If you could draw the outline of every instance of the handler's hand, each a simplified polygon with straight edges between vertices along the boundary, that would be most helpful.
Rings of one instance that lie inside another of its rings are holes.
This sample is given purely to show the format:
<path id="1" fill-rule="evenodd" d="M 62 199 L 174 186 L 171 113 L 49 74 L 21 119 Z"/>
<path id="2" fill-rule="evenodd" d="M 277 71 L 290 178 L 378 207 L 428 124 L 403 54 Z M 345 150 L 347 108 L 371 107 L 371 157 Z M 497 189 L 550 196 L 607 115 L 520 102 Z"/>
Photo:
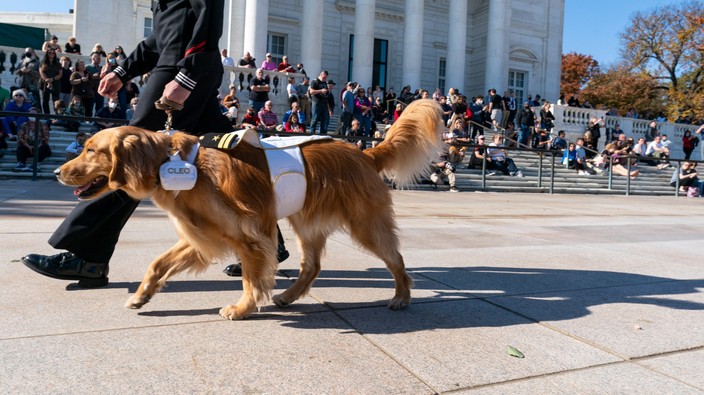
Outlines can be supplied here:
<path id="1" fill-rule="evenodd" d="M 114 99 L 117 99 L 118 92 L 121 88 L 123 84 L 118 75 L 114 73 L 109 73 L 101 80 L 98 89 L 98 93 L 102 96 Z"/>
<path id="2" fill-rule="evenodd" d="M 183 105 L 191 93 L 189 90 L 183 87 L 175 81 L 170 81 L 165 87 L 162 96 L 169 100 Z"/>

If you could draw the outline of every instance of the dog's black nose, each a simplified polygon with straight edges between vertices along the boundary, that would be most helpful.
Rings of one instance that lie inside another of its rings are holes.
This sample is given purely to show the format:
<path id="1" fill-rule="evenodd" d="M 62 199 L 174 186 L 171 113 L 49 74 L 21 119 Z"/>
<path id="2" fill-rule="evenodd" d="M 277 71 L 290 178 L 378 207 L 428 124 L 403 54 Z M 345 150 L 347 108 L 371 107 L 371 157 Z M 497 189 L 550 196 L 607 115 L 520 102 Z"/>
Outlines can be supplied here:
<path id="1" fill-rule="evenodd" d="M 61 169 L 60 168 L 56 168 L 54 171 L 55 176 L 59 177 L 58 176 L 60 175 L 61 171 Z"/>

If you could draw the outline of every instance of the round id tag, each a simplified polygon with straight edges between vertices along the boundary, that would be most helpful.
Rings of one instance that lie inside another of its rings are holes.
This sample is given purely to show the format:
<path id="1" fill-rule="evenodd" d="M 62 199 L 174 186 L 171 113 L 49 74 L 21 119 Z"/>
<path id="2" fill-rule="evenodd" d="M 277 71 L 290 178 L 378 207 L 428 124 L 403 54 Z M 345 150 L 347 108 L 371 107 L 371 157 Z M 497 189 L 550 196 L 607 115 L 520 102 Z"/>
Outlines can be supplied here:
<path id="1" fill-rule="evenodd" d="M 197 180 L 197 168 L 193 165 L 181 159 L 177 153 L 171 156 L 169 160 L 160 167 L 160 180 L 162 187 L 166 190 L 189 190 L 193 188 Z"/>

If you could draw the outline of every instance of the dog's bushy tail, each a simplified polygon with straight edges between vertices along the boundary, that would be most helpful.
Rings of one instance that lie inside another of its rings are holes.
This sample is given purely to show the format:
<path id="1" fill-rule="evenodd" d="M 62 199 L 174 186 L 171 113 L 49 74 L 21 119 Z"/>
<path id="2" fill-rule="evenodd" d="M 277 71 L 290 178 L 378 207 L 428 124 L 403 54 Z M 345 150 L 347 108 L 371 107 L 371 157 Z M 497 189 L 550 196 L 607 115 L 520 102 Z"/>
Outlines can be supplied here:
<path id="1" fill-rule="evenodd" d="M 386 133 L 385 140 L 375 147 L 363 151 L 374 160 L 377 171 L 381 172 L 398 187 L 403 188 L 416 181 L 422 175 L 428 171 L 430 161 L 437 158 L 442 142 L 441 137 L 444 129 L 442 108 L 439 103 L 430 99 L 421 99 L 413 102 L 404 110 L 402 114 Z"/>

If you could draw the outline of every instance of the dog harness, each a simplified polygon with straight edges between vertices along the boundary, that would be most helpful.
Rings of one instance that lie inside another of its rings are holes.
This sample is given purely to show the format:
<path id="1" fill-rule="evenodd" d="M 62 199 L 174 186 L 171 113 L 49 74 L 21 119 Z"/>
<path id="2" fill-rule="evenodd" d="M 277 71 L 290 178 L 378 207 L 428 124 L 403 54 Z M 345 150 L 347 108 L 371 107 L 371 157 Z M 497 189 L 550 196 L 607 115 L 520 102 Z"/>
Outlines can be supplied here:
<path id="1" fill-rule="evenodd" d="M 258 133 L 252 129 L 248 129 L 224 134 L 207 134 L 200 136 L 200 146 L 208 148 L 214 148 L 227 151 L 233 149 L 242 141 L 264 151 L 268 166 L 275 197 L 277 215 L 278 219 L 286 217 L 300 211 L 304 205 L 307 186 L 305 171 L 300 145 L 313 141 L 332 139 L 328 136 L 306 136 L 272 137 L 260 139 Z"/>

